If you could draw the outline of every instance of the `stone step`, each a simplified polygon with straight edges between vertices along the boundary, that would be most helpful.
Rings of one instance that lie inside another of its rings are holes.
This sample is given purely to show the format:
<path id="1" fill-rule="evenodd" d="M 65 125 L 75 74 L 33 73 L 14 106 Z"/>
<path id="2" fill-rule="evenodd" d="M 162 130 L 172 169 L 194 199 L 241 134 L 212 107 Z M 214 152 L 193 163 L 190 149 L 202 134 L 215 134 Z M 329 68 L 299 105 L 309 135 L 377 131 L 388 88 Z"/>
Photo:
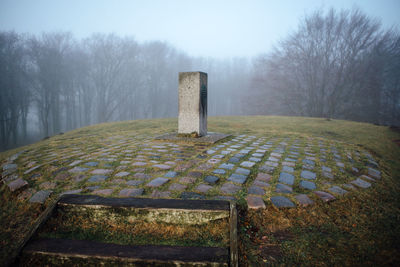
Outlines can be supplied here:
<path id="1" fill-rule="evenodd" d="M 144 266 L 229 266 L 229 248 L 193 247 L 153 246 L 137 246 L 121 245 L 83 240 L 53 239 L 39 239 L 31 242 L 25 247 L 20 261 L 19 266 L 43 266 L 47 265 L 54 266 Z"/>

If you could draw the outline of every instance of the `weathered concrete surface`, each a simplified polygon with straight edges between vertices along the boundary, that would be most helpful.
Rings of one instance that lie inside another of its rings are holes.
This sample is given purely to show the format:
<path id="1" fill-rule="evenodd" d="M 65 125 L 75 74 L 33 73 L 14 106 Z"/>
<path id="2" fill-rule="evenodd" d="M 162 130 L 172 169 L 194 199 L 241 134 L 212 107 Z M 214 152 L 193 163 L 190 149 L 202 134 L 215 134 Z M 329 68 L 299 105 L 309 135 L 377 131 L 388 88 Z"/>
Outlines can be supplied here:
<path id="1" fill-rule="evenodd" d="M 211 266 L 237 266 L 237 264 L 229 264 L 230 254 L 228 248 L 194 247 L 158 246 L 147 245 L 143 246 L 123 245 L 85 240 L 55 239 L 46 238 L 32 241 L 24 250 L 21 260 L 22 266 Z"/>
<path id="2" fill-rule="evenodd" d="M 103 222 L 117 224 L 124 222 L 130 225 L 145 224 L 149 222 L 159 222 L 182 225 L 189 224 L 201 225 L 217 221 L 220 228 L 219 235 L 225 235 L 223 247 L 197 247 L 154 245 L 137 246 L 133 245 L 121 245 L 109 243 L 94 242 L 89 240 L 59 239 L 43 238 L 30 241 L 23 251 L 21 260 L 23 266 L 55 265 L 81 265 L 140 266 L 237 266 L 237 214 L 235 204 L 226 201 L 210 200 L 199 201 L 195 200 L 154 199 L 130 198 L 105 198 L 91 195 L 63 195 L 58 203 L 56 216 L 81 217 L 93 222 Z M 93 263 L 98 258 L 99 262 Z"/>
<path id="3" fill-rule="evenodd" d="M 187 142 L 191 143 L 208 144 L 213 144 L 221 140 L 231 136 L 231 135 L 219 133 L 208 132 L 207 134 L 197 138 L 183 136 L 179 136 L 176 132 L 174 133 L 170 133 L 155 137 L 156 140 L 164 140 L 178 142 Z"/>
<path id="4" fill-rule="evenodd" d="M 207 74 L 202 72 L 179 72 L 179 103 L 178 126 L 178 134 L 190 134 L 195 133 L 201 136 L 207 135 Z"/>
<path id="5" fill-rule="evenodd" d="M 123 199 L 115 198 L 105 198 L 94 196 L 88 196 L 70 195 L 63 197 L 59 203 L 59 208 L 71 214 L 101 220 L 115 220 L 122 216 L 131 222 L 140 221 L 171 223 L 188 224 L 188 225 L 208 223 L 207 222 L 229 218 L 229 202 L 212 200 L 214 201 L 172 200 L 166 199 L 160 200 L 127 198 Z M 69 203 L 68 198 L 75 202 Z"/>

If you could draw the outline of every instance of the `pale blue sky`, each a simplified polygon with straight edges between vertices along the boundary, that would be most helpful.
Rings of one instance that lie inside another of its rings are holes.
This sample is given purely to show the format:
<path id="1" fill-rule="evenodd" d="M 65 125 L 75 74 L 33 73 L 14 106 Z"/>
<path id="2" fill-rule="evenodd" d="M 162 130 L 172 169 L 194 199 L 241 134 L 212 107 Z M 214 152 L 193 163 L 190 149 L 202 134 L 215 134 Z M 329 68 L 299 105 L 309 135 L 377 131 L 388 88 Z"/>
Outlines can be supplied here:
<path id="1" fill-rule="evenodd" d="M 334 7 L 338 9 L 357 6 L 367 14 L 380 19 L 386 28 L 394 25 L 400 28 L 400 0 L 282 0 L 278 1 L 244 0 L 240 1 L 232 0 L 129 0 L 4 0 L 0 0 L 0 30 L 14 30 L 18 32 L 38 33 L 56 31 L 69 31 L 79 38 L 84 38 L 95 32 L 107 33 L 112 32 L 122 36 L 128 35 L 133 37 L 140 42 L 155 40 L 165 41 L 184 51 L 191 56 L 199 56 L 223 58 L 228 57 L 251 57 L 269 51 L 276 42 L 287 35 L 291 30 L 295 30 L 300 18 L 316 9 Z"/>

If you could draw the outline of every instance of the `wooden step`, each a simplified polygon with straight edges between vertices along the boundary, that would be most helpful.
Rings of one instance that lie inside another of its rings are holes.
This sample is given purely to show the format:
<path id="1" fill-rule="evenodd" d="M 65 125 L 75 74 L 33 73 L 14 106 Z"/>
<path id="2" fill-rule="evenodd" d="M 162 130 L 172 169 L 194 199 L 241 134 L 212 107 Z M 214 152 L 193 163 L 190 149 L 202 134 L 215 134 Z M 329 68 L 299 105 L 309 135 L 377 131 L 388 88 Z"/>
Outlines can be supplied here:
<path id="1" fill-rule="evenodd" d="M 226 248 L 192 247 L 154 246 L 135 246 L 121 245 L 83 240 L 53 239 L 39 239 L 31 242 L 24 248 L 22 257 L 20 262 L 20 266 L 42 266 L 48 264 L 53 266 L 68 265 L 80 266 L 101 265 L 110 266 L 114 265 L 123 266 L 229 266 L 229 250 Z"/>

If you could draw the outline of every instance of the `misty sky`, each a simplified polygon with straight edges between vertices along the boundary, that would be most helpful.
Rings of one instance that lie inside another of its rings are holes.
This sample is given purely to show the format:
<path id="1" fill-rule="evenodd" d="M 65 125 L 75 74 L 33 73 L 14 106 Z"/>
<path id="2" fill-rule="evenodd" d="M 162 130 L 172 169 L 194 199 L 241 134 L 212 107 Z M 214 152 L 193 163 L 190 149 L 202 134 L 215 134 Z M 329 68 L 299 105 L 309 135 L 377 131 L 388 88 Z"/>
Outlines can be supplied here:
<path id="1" fill-rule="evenodd" d="M 184 51 L 191 56 L 200 56 L 221 58 L 228 57 L 249 57 L 268 52 L 278 40 L 285 37 L 291 30 L 295 30 L 298 22 L 301 17 L 319 8 L 335 7 L 336 9 L 358 7 L 369 16 L 380 18 L 385 28 L 392 26 L 400 27 L 400 0 L 286 0 L 266 1 L 246 0 L 241 1 L 229 0 L 225 1 L 211 0 L 196 1 L 184 0 L 112 0 L 0 0 L 0 30 L 14 30 L 21 33 L 35 33 L 58 31 L 69 31 L 79 38 L 84 38 L 95 32 L 108 33 L 112 32 L 122 36 L 134 36 L 137 41 L 142 42 L 153 40 L 165 41 Z"/>

